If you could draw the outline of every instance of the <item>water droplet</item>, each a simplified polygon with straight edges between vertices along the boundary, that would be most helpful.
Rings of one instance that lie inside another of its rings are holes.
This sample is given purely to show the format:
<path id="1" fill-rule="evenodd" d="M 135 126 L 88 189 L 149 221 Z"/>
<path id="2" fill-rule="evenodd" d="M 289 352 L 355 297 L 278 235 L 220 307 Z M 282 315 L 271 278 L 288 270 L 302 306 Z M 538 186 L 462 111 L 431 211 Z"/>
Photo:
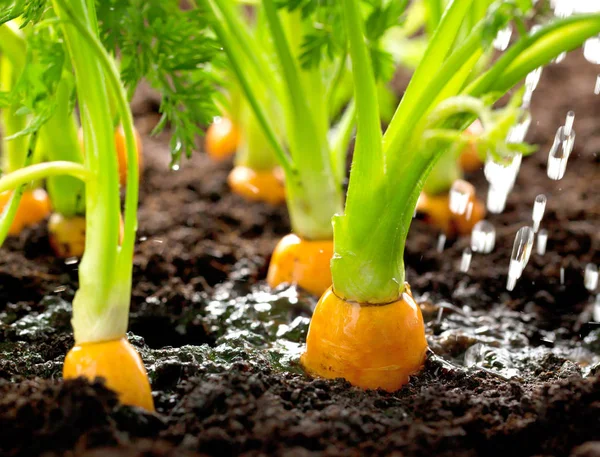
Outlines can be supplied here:
<path id="1" fill-rule="evenodd" d="M 589 291 L 593 291 L 597 288 L 599 279 L 599 273 L 598 268 L 594 263 L 590 263 L 586 265 L 584 277 L 584 285 Z"/>
<path id="2" fill-rule="evenodd" d="M 545 254 L 546 250 L 548 237 L 548 233 L 546 229 L 541 229 L 538 233 L 537 237 L 536 250 L 537 254 L 541 256 Z"/>
<path id="3" fill-rule="evenodd" d="M 64 263 L 66 264 L 64 265 L 73 265 L 78 263 L 79 259 L 76 257 L 70 257 L 66 259 L 65 259 Z"/>
<path id="4" fill-rule="evenodd" d="M 437 317 L 436 319 L 436 323 L 439 324 L 441 323 L 442 317 L 444 312 L 444 308 L 442 307 L 440 307 L 438 311 Z"/>
<path id="5" fill-rule="evenodd" d="M 510 292 L 513 290 L 517 280 L 521 277 L 524 268 L 529 260 L 534 241 L 534 233 L 532 227 L 522 227 L 517 233 L 515 239 L 511 256 L 508 274 L 507 284 L 507 288 Z"/>
<path id="6" fill-rule="evenodd" d="M 504 209 L 508 195 L 514 186 L 520 167 L 522 159 L 522 154 L 517 154 L 505 163 L 495 161 L 491 155 L 488 155 L 484 167 L 484 173 L 490 185 L 487 198 L 487 209 L 492 213 L 501 213 Z"/>
<path id="7" fill-rule="evenodd" d="M 510 43 L 510 39 L 512 35 L 512 27 L 509 23 L 509 25 L 502 29 L 498 31 L 497 35 L 493 42 L 494 48 L 500 51 L 505 51 Z"/>
<path id="8" fill-rule="evenodd" d="M 526 136 L 530 127 L 532 119 L 529 111 L 525 111 L 520 122 L 519 122 L 509 130 L 506 140 L 509 143 L 522 143 Z M 528 106 L 530 102 L 530 98 L 524 98 L 524 103 Z"/>
<path id="9" fill-rule="evenodd" d="M 496 233 L 495 228 L 492 223 L 486 220 L 482 220 L 474 225 L 471 235 L 471 251 L 486 254 L 491 253 L 495 246 Z"/>
<path id="10" fill-rule="evenodd" d="M 441 253 L 444 249 L 446 241 L 447 238 L 445 234 L 441 233 L 439 236 L 437 244 L 437 252 Z"/>
<path id="11" fill-rule="evenodd" d="M 558 55 L 551 61 L 556 64 L 558 64 L 565 60 L 567 54 L 566 52 L 563 52 Z"/>
<path id="12" fill-rule="evenodd" d="M 517 154 L 507 161 L 505 162 L 498 162 L 489 154 L 487 158 L 484 167 L 484 173 L 488 182 L 492 185 L 498 188 L 504 188 L 510 190 L 513 188 L 521 164 L 522 158 L 522 154 Z"/>
<path id="13" fill-rule="evenodd" d="M 545 194 L 540 194 L 536 196 L 533 207 L 532 216 L 533 224 L 533 228 L 534 232 L 537 232 L 544 214 L 547 201 Z"/>
<path id="14" fill-rule="evenodd" d="M 542 67 L 538 67 L 527 75 L 525 81 L 526 90 L 532 92 L 536 89 L 540 80 L 542 72 Z"/>
<path id="15" fill-rule="evenodd" d="M 593 320 L 596 322 L 600 322 L 600 294 L 597 294 L 595 300 L 593 311 Z"/>
<path id="16" fill-rule="evenodd" d="M 600 75 L 598 75 L 596 81 L 595 87 L 594 89 L 594 93 L 595 95 L 599 95 L 600 93 Z"/>
<path id="17" fill-rule="evenodd" d="M 220 116 L 214 116 L 213 118 L 213 122 L 214 124 L 218 124 L 222 122 L 223 120 L 224 119 Z"/>
<path id="18" fill-rule="evenodd" d="M 181 168 L 180 167 L 179 163 L 173 163 L 170 168 L 171 168 L 172 171 L 177 171 Z"/>
<path id="19" fill-rule="evenodd" d="M 561 267 L 560 270 L 560 284 L 563 285 L 564 285 L 565 281 L 565 271 L 564 267 Z"/>
<path id="20" fill-rule="evenodd" d="M 585 59 L 589 62 L 593 64 L 600 64 L 600 37 L 593 37 L 586 40 L 583 46 L 583 54 Z"/>
<path id="21" fill-rule="evenodd" d="M 475 193 L 475 189 L 473 185 L 461 179 L 459 179 L 454 181 L 449 193 L 449 206 L 450 210 L 453 214 L 462 215 L 466 213 L 470 201 Z"/>
<path id="22" fill-rule="evenodd" d="M 475 366 L 496 372 L 508 378 L 517 376 L 517 372 L 513 367 L 509 351 L 505 349 L 491 347 L 481 343 L 476 343 L 466 350 L 464 356 L 464 365 L 467 367 L 473 367 Z"/>
<path id="23" fill-rule="evenodd" d="M 547 171 L 548 177 L 554 180 L 560 180 L 564 175 L 569 157 L 574 145 L 575 137 L 575 132 L 573 129 L 574 114 L 571 110 L 567 116 L 566 121 L 564 126 L 559 127 L 555 136 L 554 142 L 548 154 Z"/>
<path id="24" fill-rule="evenodd" d="M 464 273 L 467 273 L 469 269 L 472 258 L 472 253 L 471 249 L 468 247 L 463 250 L 460 266 L 460 271 Z"/>
<path id="25" fill-rule="evenodd" d="M 487 196 L 486 206 L 489 212 L 494 214 L 498 214 L 503 212 L 505 208 L 508 195 L 509 191 L 505 189 L 495 187 L 490 185 Z"/>

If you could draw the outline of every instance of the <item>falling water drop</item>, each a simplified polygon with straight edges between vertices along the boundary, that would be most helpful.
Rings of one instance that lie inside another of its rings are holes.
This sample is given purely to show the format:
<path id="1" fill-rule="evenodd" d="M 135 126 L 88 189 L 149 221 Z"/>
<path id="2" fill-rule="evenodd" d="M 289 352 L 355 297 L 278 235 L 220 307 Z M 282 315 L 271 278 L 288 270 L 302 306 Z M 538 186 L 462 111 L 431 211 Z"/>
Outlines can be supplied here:
<path id="1" fill-rule="evenodd" d="M 565 60 L 567 53 L 565 52 L 563 52 L 559 54 L 551 61 L 556 64 L 560 63 Z"/>
<path id="2" fill-rule="evenodd" d="M 546 195 L 542 194 L 538 194 L 535 199 L 532 213 L 533 227 L 534 232 L 537 232 L 544 214 L 547 201 Z"/>
<path id="3" fill-rule="evenodd" d="M 565 271 L 564 267 L 561 267 L 560 270 L 560 284 L 563 285 L 564 285 L 565 281 Z"/>
<path id="4" fill-rule="evenodd" d="M 497 35 L 493 42 L 494 48 L 500 51 L 505 51 L 510 43 L 510 39 L 512 35 L 512 26 L 509 24 L 508 26 L 498 31 Z"/>
<path id="5" fill-rule="evenodd" d="M 496 231 L 492 223 L 486 220 L 482 220 L 474 225 L 471 235 L 471 251 L 486 254 L 491 253 L 495 246 Z"/>
<path id="6" fill-rule="evenodd" d="M 437 247 L 437 251 L 438 253 L 442 253 L 444 249 L 446 241 L 447 238 L 445 234 L 441 233 L 438 238 Z"/>
<path id="7" fill-rule="evenodd" d="M 593 37 L 586 40 L 583 46 L 583 55 L 587 61 L 593 64 L 600 64 L 600 37 Z"/>
<path id="8" fill-rule="evenodd" d="M 529 259 L 534 241 L 534 233 L 532 227 L 522 227 L 517 233 L 515 239 L 511 256 L 506 287 L 509 291 L 513 290 L 517 280 L 519 279 Z"/>
<path id="9" fill-rule="evenodd" d="M 584 277 L 584 285 L 589 291 L 593 291 L 597 288 L 599 279 L 599 273 L 598 268 L 594 263 L 590 263 L 586 265 Z"/>
<path id="10" fill-rule="evenodd" d="M 599 95 L 600 93 L 600 75 L 598 75 L 596 79 L 596 85 L 595 83 L 594 93 L 595 95 Z"/>
<path id="11" fill-rule="evenodd" d="M 559 127 L 555 136 L 554 142 L 548 154 L 547 171 L 548 177 L 554 180 L 560 180 L 564 175 L 569 157 L 573 149 L 575 138 L 575 132 L 573 129 L 573 124 L 575 115 L 573 111 L 568 112 L 564 126 Z"/>
<path id="12" fill-rule="evenodd" d="M 593 318 L 595 322 L 600 322 L 600 294 L 597 294 L 595 300 L 593 311 Z"/>
<path id="13" fill-rule="evenodd" d="M 487 198 L 487 209 L 492 213 L 501 213 L 504 209 L 508 195 L 514 186 L 515 181 L 520 168 L 522 158 L 522 154 L 516 154 L 508 163 L 502 163 L 495 161 L 491 155 L 488 155 L 484 168 L 484 173 L 490 185 Z"/>
<path id="14" fill-rule="evenodd" d="M 449 193 L 449 206 L 450 210 L 453 214 L 462 215 L 466 213 L 468 208 L 469 203 L 475 193 L 475 189 L 473 185 L 461 179 L 459 179 L 454 181 Z"/>
<path id="15" fill-rule="evenodd" d="M 536 89 L 540 80 L 542 72 L 542 67 L 538 67 L 527 75 L 525 81 L 525 86 L 527 91 L 532 92 Z"/>
<path id="16" fill-rule="evenodd" d="M 531 124 L 532 119 L 530 112 L 526 110 L 521 120 L 509 130 L 506 140 L 509 143 L 521 143 L 523 142 Z M 528 105 L 529 107 L 530 99 L 525 97 L 525 95 L 523 101 L 525 109 Z M 530 98 L 530 92 L 526 92 L 526 96 L 528 93 Z"/>
<path id="17" fill-rule="evenodd" d="M 541 256 L 545 254 L 546 250 L 548 237 L 548 233 L 546 229 L 541 229 L 538 233 L 537 237 L 536 250 L 537 254 Z"/>
<path id="18" fill-rule="evenodd" d="M 469 269 L 472 258 L 472 253 L 471 249 L 468 247 L 463 250 L 460 266 L 460 271 L 464 273 L 467 273 Z"/>

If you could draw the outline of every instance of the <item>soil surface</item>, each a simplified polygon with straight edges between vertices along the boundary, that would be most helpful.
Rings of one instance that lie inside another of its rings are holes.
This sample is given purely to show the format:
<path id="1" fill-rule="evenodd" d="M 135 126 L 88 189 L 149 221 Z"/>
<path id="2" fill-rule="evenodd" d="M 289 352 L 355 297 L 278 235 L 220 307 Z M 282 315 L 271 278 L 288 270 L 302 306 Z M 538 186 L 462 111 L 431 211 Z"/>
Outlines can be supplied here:
<path id="1" fill-rule="evenodd" d="M 60 375 L 65 354 L 73 344 L 70 323 L 71 301 L 77 286 L 77 260 L 58 261 L 51 256 L 44 223 L 8 240 L 0 252 L 0 456 L 116 456 L 279 455 L 283 456 L 410 455 L 600 456 L 600 325 L 591 322 L 594 297 L 583 285 L 583 270 L 588 262 L 600 263 L 600 128 L 600 103 L 593 93 L 597 70 L 576 51 L 563 63 L 546 68 L 533 99 L 533 122 L 527 140 L 541 146 L 538 153 L 523 160 L 520 174 L 504 213 L 487 217 L 496 227 L 496 249 L 489 255 L 474 254 L 468 274 L 459 272 L 461 253 L 470 243 L 469 237 L 448 241 L 442 254 L 436 250 L 439 231 L 415 219 L 406 250 L 407 277 L 426 318 L 431 353 L 423 371 L 398 392 L 362 391 L 341 380 L 329 381 L 305 377 L 297 363 L 315 299 L 291 286 L 271 291 L 263 284 L 269 255 L 278 239 L 290 230 L 285 208 L 247 202 L 229 192 L 225 179 L 232 163 L 215 164 L 198 152 L 177 171 L 170 170 L 166 135 L 154 138 L 147 135 L 157 118 L 155 101 L 143 97 L 135 106 L 136 122 L 144 137 L 145 165 L 139 214 L 139 240 L 135 257 L 130 340 L 140 351 L 150 375 L 157 412 L 152 414 L 118 404 L 115 395 L 99 382 L 62 381 Z M 520 227 L 531 224 L 533 198 L 542 192 L 549 198 L 542 225 L 549 233 L 547 252 L 541 256 L 534 252 L 513 292 L 506 292 L 506 277 L 514 236 Z M 576 142 L 564 179 L 551 182 L 545 170 L 548 149 L 568 110 L 575 110 Z M 484 199 L 488 188 L 481 170 L 470 177 Z M 396 85 L 401 88 L 407 77 L 400 75 Z"/>

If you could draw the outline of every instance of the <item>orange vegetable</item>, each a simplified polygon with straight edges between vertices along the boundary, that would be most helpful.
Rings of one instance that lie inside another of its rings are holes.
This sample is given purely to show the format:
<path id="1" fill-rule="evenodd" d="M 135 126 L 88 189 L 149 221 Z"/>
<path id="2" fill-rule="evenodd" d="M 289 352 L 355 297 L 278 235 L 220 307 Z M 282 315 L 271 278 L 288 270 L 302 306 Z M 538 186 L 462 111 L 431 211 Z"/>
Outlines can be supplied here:
<path id="1" fill-rule="evenodd" d="M 126 142 L 124 132 L 122 126 L 119 126 L 115 131 L 115 143 L 117 154 L 119 169 L 119 181 L 122 186 L 126 185 L 127 177 L 127 161 Z M 138 159 L 138 167 L 141 173 L 143 166 L 143 151 L 141 138 L 136 128 L 134 127 L 135 140 Z"/>
<path id="2" fill-rule="evenodd" d="M 478 170 L 482 167 L 482 162 L 475 145 L 474 141 L 469 141 L 462 152 L 459 157 L 459 164 L 462 170 L 469 172 L 473 172 Z M 468 135 L 477 136 L 483 132 L 483 126 L 479 120 L 475 120 L 465 131 Z"/>
<path id="3" fill-rule="evenodd" d="M 237 128 L 230 119 L 223 117 L 217 117 L 206 131 L 205 146 L 206 151 L 211 158 L 218 161 L 226 159 L 235 153 L 238 147 L 240 136 Z"/>
<path id="4" fill-rule="evenodd" d="M 57 257 L 62 258 L 66 258 L 75 256 L 80 257 L 84 254 L 85 242 L 86 224 L 85 217 L 78 216 L 70 218 L 66 218 L 57 213 L 53 213 L 48 222 L 49 240 L 51 246 Z"/>
<path id="5" fill-rule="evenodd" d="M 362 304 L 346 301 L 338 297 L 331 287 L 324 293 L 316 307 L 308 331 L 306 352 L 301 356 L 301 363 L 309 374 L 326 378 L 344 378 L 354 385 L 367 389 L 380 388 L 389 391 L 395 391 L 408 382 L 409 376 L 418 372 L 424 364 L 427 346 L 422 315 L 419 307 L 413 299 L 407 283 L 405 290 L 399 300 L 385 304 Z"/>
<path id="6" fill-rule="evenodd" d="M 50 218 L 48 223 L 49 239 L 50 244 L 55 254 L 58 258 L 79 257 L 83 255 L 85 248 L 86 222 L 85 217 L 81 216 L 66 218 L 58 213 L 53 213 Z M 122 217 L 120 217 L 120 240 L 124 235 L 124 225 Z"/>
<path id="7" fill-rule="evenodd" d="M 119 181 L 122 186 L 126 185 L 127 171 L 127 163 L 126 142 L 122 126 L 120 126 L 115 129 L 115 144 L 117 155 L 119 171 Z M 136 149 L 138 157 L 138 166 L 141 173 L 143 166 L 143 151 L 141 138 L 136 128 L 134 127 L 135 140 L 136 144 Z M 79 140 L 83 151 L 84 144 L 83 141 L 83 131 L 80 127 L 79 132 Z"/>
<path id="8" fill-rule="evenodd" d="M 242 166 L 237 166 L 233 168 L 228 177 L 228 183 L 233 192 L 251 201 L 261 201 L 276 205 L 285 201 L 285 190 L 282 173 L 278 168 L 267 171 L 256 171 L 248 167 Z"/>
<path id="9" fill-rule="evenodd" d="M 118 394 L 121 403 L 140 407 L 154 412 L 154 406 L 147 374 L 141 358 L 133 346 L 124 337 L 117 340 L 77 345 L 72 348 L 67 355 L 64 362 L 63 375 L 65 379 L 84 377 L 90 380 L 97 378 L 104 378 L 107 386 Z"/>
<path id="10" fill-rule="evenodd" d="M 481 201 L 476 198 L 475 189 L 470 183 L 462 180 L 458 180 L 461 184 L 471 191 L 467 209 L 465 213 L 461 215 L 452 213 L 450 210 L 448 194 L 436 195 L 432 196 L 421 192 L 417 206 L 417 212 L 425 215 L 425 221 L 441 229 L 447 236 L 464 235 L 470 234 L 474 225 L 485 217 L 486 213 L 485 205 Z"/>
<path id="11" fill-rule="evenodd" d="M 11 235 L 17 235 L 25 228 L 36 224 L 47 218 L 51 211 L 51 203 L 46 191 L 40 188 L 28 190 L 23 193 L 20 203 L 8 233 Z M 13 191 L 8 191 L 0 194 L 0 213 L 8 203 Z"/>
<path id="12" fill-rule="evenodd" d="M 290 234 L 281 239 L 274 251 L 268 270 L 267 281 L 271 288 L 283 283 L 296 284 L 314 295 L 321 295 L 332 283 L 330 267 L 330 262 L 333 255 L 333 240 L 318 241 L 303 240 L 294 234 Z"/>

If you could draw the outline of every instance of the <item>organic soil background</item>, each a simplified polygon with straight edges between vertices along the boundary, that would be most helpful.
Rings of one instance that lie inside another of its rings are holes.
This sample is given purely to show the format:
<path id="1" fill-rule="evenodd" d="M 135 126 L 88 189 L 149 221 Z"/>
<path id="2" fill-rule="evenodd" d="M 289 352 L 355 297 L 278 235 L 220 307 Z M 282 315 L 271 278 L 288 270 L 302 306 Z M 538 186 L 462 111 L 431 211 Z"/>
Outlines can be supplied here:
<path id="1" fill-rule="evenodd" d="M 145 159 L 139 216 L 139 240 L 135 260 L 130 340 L 140 349 L 152 382 L 157 410 L 155 415 L 119 405 L 114 394 L 98 383 L 60 380 L 63 358 L 73 343 L 70 326 L 70 303 L 77 286 L 77 262 L 54 260 L 47 244 L 45 223 L 7 241 L 0 253 L 0 455 L 171 456 L 203 455 L 512 455 L 600 455 L 600 371 L 596 365 L 600 354 L 600 329 L 589 321 L 593 296 L 583 286 L 583 270 L 588 262 L 600 263 L 600 128 L 600 105 L 593 91 L 598 70 L 575 51 L 563 63 L 546 68 L 533 99 L 533 122 L 527 140 L 542 147 L 536 155 L 523 160 L 520 175 L 503 214 L 488 216 L 498 231 L 494 253 L 474 256 L 468 275 L 458 271 L 461 254 L 470 239 L 450 240 L 442 254 L 436 252 L 438 232 L 417 219 L 413 224 L 406 252 L 407 277 L 428 321 L 428 339 L 436 355 L 430 357 L 424 370 L 399 392 L 362 391 L 341 382 L 306 378 L 296 364 L 314 300 L 293 288 L 279 288 L 272 295 L 263 284 L 268 258 L 277 240 L 290 230 L 286 210 L 246 202 L 229 192 L 225 180 L 232 163 L 214 164 L 199 152 L 178 171 L 170 171 L 166 134 L 158 138 L 144 137 Z M 550 232 L 546 255 L 533 255 L 513 293 L 505 291 L 506 275 L 514 236 L 519 227 L 530 224 L 533 200 L 541 192 L 549 198 L 542 226 Z M 576 112 L 575 128 L 577 136 L 564 179 L 553 182 L 546 177 L 545 163 L 556 130 L 570 109 Z M 465 350 L 478 343 L 513 356 L 517 377 L 504 376 L 510 364 L 496 361 L 490 368 L 462 368 Z M 147 97 L 135 104 L 137 128 L 147 134 L 156 120 L 156 103 Z M 471 177 L 483 199 L 487 188 L 481 171 Z M 407 77 L 399 75 L 396 86 L 401 88 Z M 564 285 L 560 281 L 560 267 L 564 268 Z"/>

